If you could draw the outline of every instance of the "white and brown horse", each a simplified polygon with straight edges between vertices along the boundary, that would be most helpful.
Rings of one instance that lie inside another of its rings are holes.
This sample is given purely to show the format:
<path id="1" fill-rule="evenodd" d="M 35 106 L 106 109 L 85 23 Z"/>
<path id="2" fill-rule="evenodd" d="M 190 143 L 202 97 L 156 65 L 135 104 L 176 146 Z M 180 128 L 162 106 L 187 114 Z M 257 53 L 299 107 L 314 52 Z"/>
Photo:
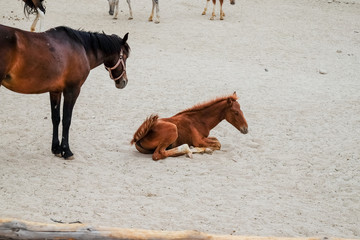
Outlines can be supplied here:
<path id="1" fill-rule="evenodd" d="M 114 15 L 113 19 L 117 19 L 119 6 L 119 0 L 108 0 L 109 4 L 109 13 L 110 15 Z M 159 0 L 152 0 L 153 3 L 152 8 L 151 14 L 148 20 L 149 21 L 153 21 L 154 11 L 156 8 L 156 18 L 154 22 L 156 23 L 160 23 L 159 8 Z M 128 4 L 129 8 L 129 13 L 130 15 L 128 19 L 130 20 L 133 19 L 131 4 L 130 0 L 126 0 Z"/>
<path id="2" fill-rule="evenodd" d="M 223 3 L 224 0 L 219 0 L 220 4 L 220 20 L 224 20 L 225 14 L 223 11 L 222 7 Z M 216 4 L 216 0 L 212 0 L 213 4 L 213 8 L 212 15 L 210 19 L 210 20 L 214 20 L 215 16 L 216 16 L 215 11 Z M 205 15 L 208 7 L 208 5 L 210 1 L 211 0 L 206 0 L 206 5 L 203 12 L 202 11 L 202 15 Z M 234 5 L 235 4 L 235 0 L 230 0 L 230 4 Z"/>
<path id="3" fill-rule="evenodd" d="M 37 22 L 40 20 L 40 32 L 42 29 L 42 23 L 44 18 L 45 12 L 45 8 L 42 2 L 45 0 L 23 0 L 25 4 L 24 7 L 24 12 L 27 17 L 31 14 L 36 14 L 36 17 L 31 26 L 31 31 L 34 32 L 36 27 Z"/>

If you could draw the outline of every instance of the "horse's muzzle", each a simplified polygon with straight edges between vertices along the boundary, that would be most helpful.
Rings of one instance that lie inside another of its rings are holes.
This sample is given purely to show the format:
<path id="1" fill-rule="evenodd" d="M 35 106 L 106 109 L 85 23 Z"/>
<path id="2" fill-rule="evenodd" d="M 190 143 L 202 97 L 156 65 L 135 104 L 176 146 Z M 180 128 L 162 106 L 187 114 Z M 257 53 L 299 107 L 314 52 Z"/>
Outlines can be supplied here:
<path id="1" fill-rule="evenodd" d="M 121 89 L 125 88 L 128 82 L 128 79 L 124 78 L 121 79 L 117 80 L 116 79 L 115 84 L 116 88 Z"/>
<path id="2" fill-rule="evenodd" d="M 244 134 L 247 134 L 248 132 L 248 128 L 246 127 L 242 127 L 244 128 L 240 128 L 240 132 Z"/>

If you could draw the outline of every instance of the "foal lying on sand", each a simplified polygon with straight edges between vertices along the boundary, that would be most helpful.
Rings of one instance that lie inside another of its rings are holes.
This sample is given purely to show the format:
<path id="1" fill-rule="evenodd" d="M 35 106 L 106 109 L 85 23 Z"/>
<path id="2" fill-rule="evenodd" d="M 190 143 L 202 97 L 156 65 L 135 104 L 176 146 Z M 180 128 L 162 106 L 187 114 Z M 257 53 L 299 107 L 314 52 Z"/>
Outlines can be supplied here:
<path id="1" fill-rule="evenodd" d="M 243 113 L 240 108 L 240 104 L 237 101 L 238 97 L 234 91 L 234 94 L 225 97 L 221 97 L 205 103 L 197 105 L 181 112 L 169 118 L 163 118 L 159 119 L 157 115 L 152 115 L 146 119 L 136 132 L 130 144 L 135 144 L 136 149 L 140 152 L 146 154 L 152 153 L 153 160 L 159 160 L 170 156 L 174 157 L 186 154 L 191 158 L 193 153 L 211 152 L 214 150 L 219 150 L 221 146 L 220 142 L 214 137 L 208 137 L 211 129 L 218 125 L 221 121 L 225 119 L 242 133 L 245 134 L 248 132 L 248 126 Z M 190 149 L 189 145 L 195 147 Z"/>

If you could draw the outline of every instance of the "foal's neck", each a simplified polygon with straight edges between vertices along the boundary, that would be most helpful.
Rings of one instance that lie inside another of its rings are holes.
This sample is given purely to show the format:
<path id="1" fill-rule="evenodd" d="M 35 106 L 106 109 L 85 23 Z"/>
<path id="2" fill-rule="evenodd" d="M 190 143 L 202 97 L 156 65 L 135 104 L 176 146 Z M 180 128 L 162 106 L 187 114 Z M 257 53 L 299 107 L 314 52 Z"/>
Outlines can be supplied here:
<path id="1" fill-rule="evenodd" d="M 222 101 L 218 102 L 217 102 L 212 105 L 205 108 L 199 111 L 198 115 L 202 122 L 204 122 L 208 128 L 210 130 L 217 126 L 221 121 L 225 119 L 225 116 L 226 102 Z"/>

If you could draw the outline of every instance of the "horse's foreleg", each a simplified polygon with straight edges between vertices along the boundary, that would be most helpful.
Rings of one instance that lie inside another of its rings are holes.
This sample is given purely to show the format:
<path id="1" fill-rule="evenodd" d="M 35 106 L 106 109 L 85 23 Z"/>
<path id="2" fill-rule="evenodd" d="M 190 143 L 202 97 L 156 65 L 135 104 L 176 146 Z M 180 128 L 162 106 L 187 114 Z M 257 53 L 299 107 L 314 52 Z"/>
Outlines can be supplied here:
<path id="1" fill-rule="evenodd" d="M 211 0 L 206 0 L 206 5 L 203 12 L 202 11 L 202 15 L 206 15 L 206 10 L 207 12 L 208 5 L 210 1 Z"/>
<path id="2" fill-rule="evenodd" d="M 131 20 L 133 19 L 133 15 L 132 11 L 131 4 L 130 0 L 127 0 L 127 1 L 129 8 L 129 13 L 130 15 L 128 19 Z"/>
<path id="3" fill-rule="evenodd" d="M 57 156 L 61 156 L 62 151 L 61 150 L 60 143 L 58 137 L 58 130 L 60 122 L 60 109 L 61 97 L 61 93 L 58 93 L 50 92 L 51 113 L 52 122 L 53 126 L 53 132 L 52 145 L 51 149 L 53 154 Z"/>
<path id="4" fill-rule="evenodd" d="M 70 149 L 69 144 L 69 131 L 71 123 L 72 113 L 76 100 L 80 92 L 80 88 L 76 90 L 66 91 L 64 91 L 64 99 L 63 114 L 63 118 L 62 122 L 63 128 L 62 139 L 61 143 L 62 157 L 66 159 L 70 159 L 73 155 L 73 154 Z"/>

